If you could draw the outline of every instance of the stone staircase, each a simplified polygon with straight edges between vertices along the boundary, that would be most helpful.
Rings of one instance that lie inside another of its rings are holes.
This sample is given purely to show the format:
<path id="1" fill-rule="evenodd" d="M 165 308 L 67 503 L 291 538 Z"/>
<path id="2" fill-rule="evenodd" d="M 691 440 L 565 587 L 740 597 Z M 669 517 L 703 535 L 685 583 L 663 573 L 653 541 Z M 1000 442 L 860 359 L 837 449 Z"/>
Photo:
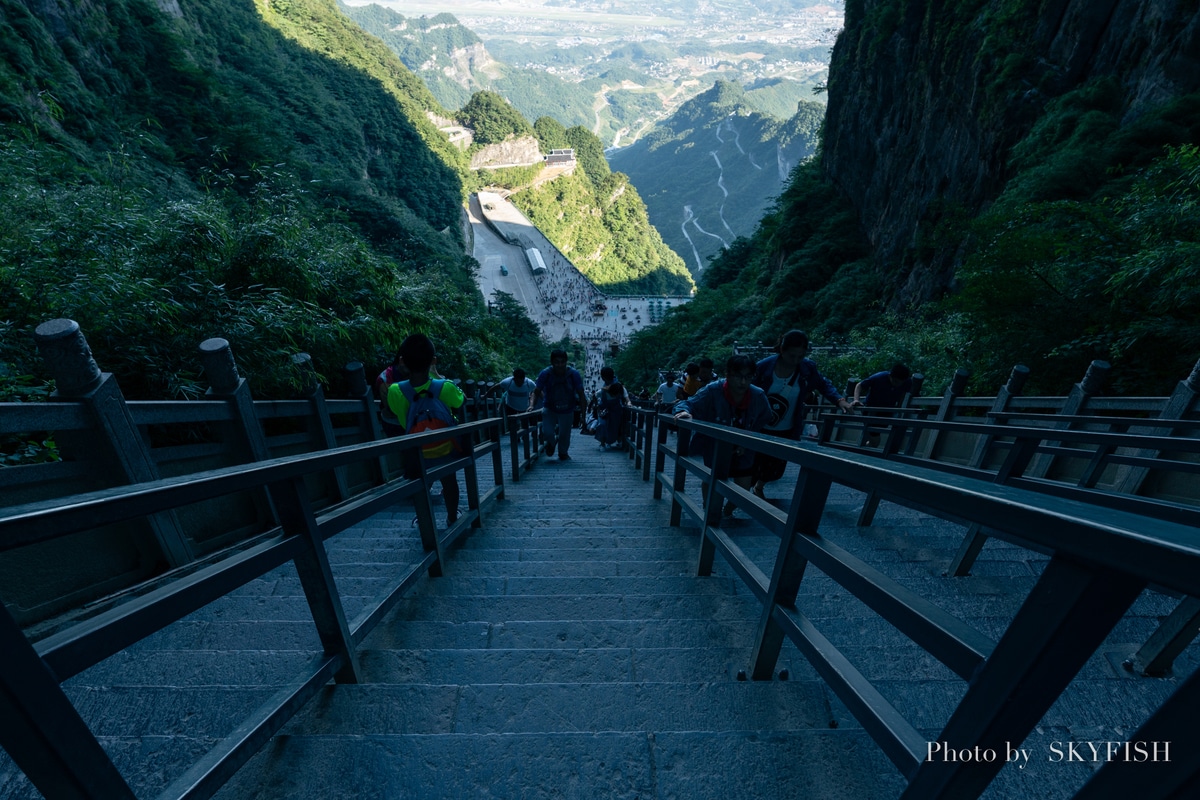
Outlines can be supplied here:
<path id="1" fill-rule="evenodd" d="M 590 438 L 575 444 L 570 463 L 544 459 L 527 479 L 508 487 L 500 510 L 449 556 L 445 577 L 423 582 L 364 643 L 361 661 L 363 684 L 331 686 L 220 794 L 221 798 L 372 797 L 471 798 L 482 797 L 679 798 L 895 796 L 900 778 L 860 728 L 836 727 L 827 692 L 793 649 L 788 655 L 789 680 L 758 683 L 737 680 L 747 663 L 758 614 L 756 601 L 726 573 L 703 579 L 693 577 L 698 532 L 667 527 L 668 503 L 656 502 L 620 452 L 599 452 Z"/>
<path id="2" fill-rule="evenodd" d="M 694 578 L 699 531 L 668 527 L 669 503 L 654 499 L 622 452 L 601 451 L 586 437 L 574 445 L 571 462 L 543 459 L 447 558 L 444 577 L 422 580 L 360 649 L 361 684 L 328 686 L 216 795 L 222 800 L 241 798 L 679 798 L 895 798 L 905 781 L 793 646 L 786 644 L 776 681 L 745 682 L 760 606 L 719 558 L 713 577 Z M 167 786 L 320 649 L 294 569 L 285 567 L 67 682 L 66 689 L 140 797 L 152 797 Z M 885 502 L 870 529 L 853 527 L 864 495 L 834 486 L 821 533 L 995 637 L 1001 633 L 1045 562 L 1039 555 L 990 540 L 971 578 L 942 577 L 964 529 Z M 1118 666 L 1172 606 L 1171 599 L 1147 593 L 1024 746 L 1034 754 L 1026 769 L 1004 768 L 985 798 L 1069 797 L 1098 764 L 1047 762 L 1049 743 L 1124 739 L 1176 682 L 1131 677 Z M 966 685 L 824 575 L 810 569 L 798 604 L 905 715 L 934 741 Z M 329 541 L 331 563 L 350 619 L 420 550 L 410 508 L 396 507 Z M 777 542 L 740 514 L 724 526 L 769 575 Z M 38 796 L 6 758 L 0 764 L 0 799 Z M 1194 647 L 1177 663 L 1177 675 L 1187 675 L 1197 666 Z"/>

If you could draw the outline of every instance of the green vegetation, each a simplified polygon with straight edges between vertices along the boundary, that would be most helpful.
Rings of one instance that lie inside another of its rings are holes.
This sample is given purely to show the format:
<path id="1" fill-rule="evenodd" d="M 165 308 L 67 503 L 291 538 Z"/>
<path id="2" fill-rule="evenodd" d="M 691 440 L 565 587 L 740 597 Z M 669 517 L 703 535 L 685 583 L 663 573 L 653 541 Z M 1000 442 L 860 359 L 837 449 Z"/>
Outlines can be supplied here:
<path id="1" fill-rule="evenodd" d="M 513 137 L 532 135 L 532 128 L 520 113 L 502 97 L 494 92 L 482 91 L 474 93 L 470 100 L 457 114 L 459 122 L 474 131 L 474 145 L 483 145 L 499 143 Z"/>
<path id="2" fill-rule="evenodd" d="M 756 82 L 745 88 L 746 103 L 756 110 L 780 120 L 787 120 L 795 114 L 799 108 L 810 106 L 821 97 L 813 93 L 814 84 L 782 79 L 771 79 Z"/>
<path id="3" fill-rule="evenodd" d="M 468 103 L 473 93 L 485 90 L 507 98 L 526 119 L 542 116 L 551 116 L 569 125 L 591 123 L 592 90 L 538 69 L 523 69 L 478 57 L 484 46 L 476 34 L 462 25 L 450 14 L 408 18 L 392 10 L 374 4 L 365 6 L 342 6 L 342 10 L 365 30 L 377 37 L 400 58 L 401 62 L 422 79 L 439 102 L 448 108 L 459 108 Z"/>
<path id="4" fill-rule="evenodd" d="M 550 139 L 540 139 L 543 151 L 564 145 L 575 149 L 578 167 L 575 173 L 514 194 L 511 199 L 534 224 L 601 290 L 610 294 L 680 295 L 690 293 L 693 284 L 681 260 L 667 248 L 647 219 L 644 203 L 625 176 L 610 171 L 598 139 L 583 128 L 576 127 L 565 130 L 551 120 L 541 118 L 534 127 Z"/>
<path id="5" fill-rule="evenodd" d="M 294 386 L 286 356 L 305 350 L 332 384 L 347 361 L 384 362 L 404 334 L 421 329 L 439 341 L 445 372 L 462 378 L 501 376 L 516 359 L 543 359 L 543 346 L 524 356 L 511 334 L 512 310 L 489 316 L 473 283 L 474 262 L 463 254 L 461 217 L 467 161 L 425 117 L 446 112 L 392 53 L 340 15 L 331 0 L 291 0 L 256 6 L 225 0 L 186 5 L 180 18 L 168 16 L 147 0 L 119 0 L 55 17 L 53 34 L 24 1 L 0 1 L 0 397 L 43 397 L 46 376 L 32 346 L 31 331 L 41 321 L 66 315 L 79 321 L 102 368 L 117 375 L 127 397 L 194 397 L 204 386 L 195 351 L 200 340 L 217 335 L 231 340 L 241 371 L 260 396 L 287 396 Z"/>
<path id="6" fill-rule="evenodd" d="M 1130 121 L 1122 121 L 1124 102 L 1115 81 L 1099 80 L 1053 101 L 1012 154 L 1013 177 L 986 213 L 976 216 L 948 208 L 939 227 L 923 233 L 922 249 L 953 248 L 962 253 L 954 290 L 940 301 L 909 309 L 889 310 L 881 305 L 882 288 L 897 280 L 875 263 L 852 208 L 824 178 L 818 162 L 801 166 L 751 239 L 740 239 L 705 270 L 694 302 L 670 312 L 662 326 L 637 335 L 619 359 L 620 373 L 635 384 L 652 381 L 652 371 L 706 355 L 722 360 L 734 342 L 769 342 L 791 326 L 809 330 L 817 344 L 837 344 L 842 355 L 822 360 L 822 369 L 838 385 L 901 360 L 927 376 L 926 392 L 938 394 L 958 367 L 972 371 L 972 392 L 994 393 L 1018 362 L 1032 368 L 1027 393 L 1061 394 L 1081 378 L 1093 358 L 1113 363 L 1112 391 L 1131 395 L 1166 394 L 1190 371 L 1200 350 L 1200 149 L 1200 96 L 1188 94 Z"/>
<path id="7" fill-rule="evenodd" d="M 796 164 L 814 152 L 825 107 L 812 101 L 802 101 L 785 123 L 752 109 L 746 93 L 736 84 L 720 80 L 705 92 L 683 104 L 666 122 L 660 124 L 631 146 L 609 153 L 614 168 L 625 172 L 644 195 L 650 218 L 672 250 L 686 257 L 693 274 L 700 274 L 708 260 L 722 251 L 724 241 L 751 234 L 776 195 L 784 188 L 784 177 L 780 173 L 780 161 Z"/>

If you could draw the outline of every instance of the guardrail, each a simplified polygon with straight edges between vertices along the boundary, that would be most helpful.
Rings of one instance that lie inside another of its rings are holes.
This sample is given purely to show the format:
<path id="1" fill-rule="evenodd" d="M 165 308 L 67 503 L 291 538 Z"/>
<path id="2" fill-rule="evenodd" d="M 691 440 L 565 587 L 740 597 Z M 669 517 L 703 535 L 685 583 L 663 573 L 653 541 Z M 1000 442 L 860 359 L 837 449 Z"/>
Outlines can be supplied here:
<path id="1" fill-rule="evenodd" d="M 0 509 L 92 491 L 384 439 L 377 402 L 361 363 L 348 364 L 344 371 L 350 399 L 327 399 L 307 354 L 299 354 L 292 359 L 306 383 L 295 400 L 255 401 L 245 380 L 238 374 L 229 342 L 213 338 L 200 343 L 198 357 L 211 387 L 200 401 L 126 401 L 114 377 L 99 369 L 77 324 L 69 320 L 54 320 L 39 327 L 35 337 L 59 388 L 48 403 L 0 403 L 0 435 L 42 441 L 51 432 L 61 460 L 0 468 Z M 279 524 L 269 493 L 258 487 L 216 498 L 183 514 L 170 510 L 81 532 L 68 543 L 51 542 L 0 558 L 0 581 L 8 608 L 27 636 L 46 636 L 86 607 L 174 570 L 192 565 Z M 400 458 L 391 452 L 308 476 L 304 485 L 309 500 L 315 510 L 332 507 L 404 473 Z M 483 396 L 484 385 L 465 380 L 465 420 L 484 419 L 496 415 L 500 401 Z M 70 580 L 50 582 L 36 578 L 63 563 L 74 564 Z"/>
<path id="2" fill-rule="evenodd" d="M 133 794 L 59 686 L 66 679 L 289 561 L 296 566 L 324 652 L 160 795 L 164 798 L 208 798 L 329 680 L 356 683 L 355 649 L 424 572 L 439 577 L 446 548 L 469 528 L 480 528 L 483 510 L 504 494 L 499 418 L 460 425 L 454 432 L 464 446 L 463 456 L 428 468 L 418 450 L 423 443 L 446 438 L 444 430 L 141 483 L 8 509 L 0 522 L 0 553 L 64 538 L 96 526 L 162 513 L 252 489 L 264 489 L 279 520 L 278 527 L 156 581 L 153 586 L 35 643 L 29 641 L 6 608 L 0 612 L 0 691 L 0 743 L 46 797 L 132 798 Z M 404 498 L 414 502 L 423 555 L 353 621 L 347 621 L 323 543 L 335 534 Z M 405 475 L 320 512 L 312 507 L 305 484 L 312 476 L 390 456 L 402 458 Z M 429 490 L 434 481 L 463 471 L 468 509 L 443 531 L 435 525 Z M 495 485 L 480 494 L 476 459 L 490 457 Z"/>
<path id="3" fill-rule="evenodd" d="M 751 661 L 753 679 L 771 678 L 785 636 L 793 641 L 909 781 L 904 798 L 973 798 L 983 793 L 1005 760 L 928 760 L 926 740 L 803 613 L 798 595 L 805 568 L 810 562 L 967 682 L 967 690 L 938 738 L 962 750 L 1004 752 L 1005 743 L 1023 741 L 1143 590 L 1151 584 L 1192 596 L 1200 590 L 1200 543 L 1192 526 L 913 464 L 896 465 L 871 456 L 664 416 L 660 417 L 654 489 L 657 498 L 665 491 L 672 501 L 671 525 L 679 525 L 685 512 L 703 529 L 697 574 L 708 575 L 718 550 L 763 605 Z M 835 483 L 870 487 L 953 518 L 988 526 L 993 535 L 1047 552 L 1051 560 L 1003 635 L 996 642 L 819 535 L 818 529 L 830 487 Z M 1113 760 L 1103 765 L 1076 798 L 1112 797 L 1124 792 L 1165 799 L 1200 780 L 1200 761 L 1190 758 L 1156 765 L 1155 782 L 1147 784 L 1134 762 Z M 747 448 L 800 466 L 796 488 L 782 511 L 727 479 L 734 447 Z M 1200 696 L 1199 672 L 1186 680 L 1128 740 L 1170 742 L 1186 752 L 1196 752 L 1197 738 L 1191 718 Z M 765 574 L 721 528 L 723 500 L 730 501 L 780 539 L 772 575 Z M 710 467 L 687 456 L 692 434 L 702 433 L 716 442 Z M 700 503 L 685 492 L 689 474 L 707 485 Z M 676 445 L 668 443 L 667 425 L 679 430 Z M 674 462 L 673 475 L 664 468 L 668 458 Z"/>

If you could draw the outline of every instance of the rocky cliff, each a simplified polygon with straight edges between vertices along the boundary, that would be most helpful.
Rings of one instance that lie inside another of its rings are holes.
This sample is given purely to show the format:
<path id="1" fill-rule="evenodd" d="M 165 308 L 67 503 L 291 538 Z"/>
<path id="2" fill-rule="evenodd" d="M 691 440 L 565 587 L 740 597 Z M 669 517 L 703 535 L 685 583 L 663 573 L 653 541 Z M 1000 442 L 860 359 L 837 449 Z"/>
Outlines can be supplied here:
<path id="1" fill-rule="evenodd" d="M 1010 153 L 1053 99 L 1105 77 L 1121 86 L 1122 122 L 1128 123 L 1168 101 L 1200 89 L 1200 18 L 1195 0 L 1059 0 L 992 2 L 977 0 L 932 0 L 918 4 L 899 0 L 850 0 L 846 5 L 845 28 L 834 50 L 824 142 L 825 172 L 856 207 L 878 264 L 894 278 L 894 304 L 930 298 L 951 282 L 955 264 L 956 246 L 937 243 L 933 232 L 947 214 L 975 214 L 999 194 L 1011 174 Z"/>
<path id="2" fill-rule="evenodd" d="M 500 143 L 485 145 L 471 156 L 471 169 L 495 168 L 517 166 L 526 166 L 538 163 L 544 160 L 536 138 L 531 136 L 513 138 Z"/>

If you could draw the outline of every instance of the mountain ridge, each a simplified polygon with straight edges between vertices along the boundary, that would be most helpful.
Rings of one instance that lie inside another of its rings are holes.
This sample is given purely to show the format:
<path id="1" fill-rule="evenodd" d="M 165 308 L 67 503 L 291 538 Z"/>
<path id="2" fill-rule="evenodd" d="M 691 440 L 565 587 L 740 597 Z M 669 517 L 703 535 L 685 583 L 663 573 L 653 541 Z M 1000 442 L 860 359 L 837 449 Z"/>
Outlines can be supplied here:
<path id="1" fill-rule="evenodd" d="M 669 246 L 684 258 L 694 276 L 699 276 L 711 258 L 729 247 L 738 236 L 750 236 L 762 215 L 786 183 L 791 171 L 814 152 L 824 106 L 805 102 L 790 119 L 783 123 L 753 109 L 747 102 L 745 90 L 737 84 L 718 80 L 712 88 L 686 102 L 669 118 L 628 147 L 607 152 L 612 167 L 628 174 L 644 197 L 651 219 Z"/>

